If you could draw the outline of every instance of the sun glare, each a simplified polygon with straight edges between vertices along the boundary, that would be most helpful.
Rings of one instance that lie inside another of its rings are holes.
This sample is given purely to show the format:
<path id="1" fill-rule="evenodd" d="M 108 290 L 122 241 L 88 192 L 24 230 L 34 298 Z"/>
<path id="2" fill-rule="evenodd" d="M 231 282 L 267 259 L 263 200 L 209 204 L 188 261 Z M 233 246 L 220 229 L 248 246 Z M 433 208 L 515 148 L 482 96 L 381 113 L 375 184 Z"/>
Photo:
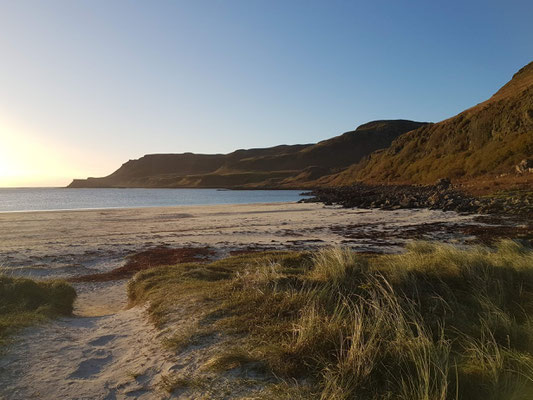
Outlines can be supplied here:
<path id="1" fill-rule="evenodd" d="M 0 149 L 0 179 L 4 179 L 5 178 L 13 175 L 12 163 L 10 159 L 8 158 L 8 154 L 6 153 L 5 148 L 1 148 L 3 149 Z"/>
<path id="2" fill-rule="evenodd" d="M 68 178 L 70 175 L 69 167 L 63 156 L 56 151 L 53 146 L 48 144 L 43 140 L 9 126 L 2 124 L 0 128 L 0 187 L 33 186 L 41 186 L 62 185 L 68 183 Z"/>

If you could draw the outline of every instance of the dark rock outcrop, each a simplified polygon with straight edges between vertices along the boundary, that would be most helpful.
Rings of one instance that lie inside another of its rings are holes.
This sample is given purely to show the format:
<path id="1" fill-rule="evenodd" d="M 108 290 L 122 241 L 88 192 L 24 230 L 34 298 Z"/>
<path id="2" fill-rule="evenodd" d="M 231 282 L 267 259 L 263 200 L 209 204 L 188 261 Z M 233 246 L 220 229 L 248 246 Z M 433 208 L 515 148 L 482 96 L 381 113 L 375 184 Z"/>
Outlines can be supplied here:
<path id="1" fill-rule="evenodd" d="M 530 193 L 516 194 L 512 196 L 487 197 L 479 198 L 469 195 L 455 189 L 449 185 L 440 181 L 433 185 L 416 186 L 412 185 L 372 185 L 361 183 L 345 187 L 316 189 L 308 193 L 314 197 L 302 200 L 302 202 L 321 202 L 327 205 L 337 204 L 347 208 L 378 208 L 387 210 L 419 208 L 437 209 L 448 211 L 488 214 L 492 213 L 522 215 L 529 219 L 533 218 L 533 198 Z"/>

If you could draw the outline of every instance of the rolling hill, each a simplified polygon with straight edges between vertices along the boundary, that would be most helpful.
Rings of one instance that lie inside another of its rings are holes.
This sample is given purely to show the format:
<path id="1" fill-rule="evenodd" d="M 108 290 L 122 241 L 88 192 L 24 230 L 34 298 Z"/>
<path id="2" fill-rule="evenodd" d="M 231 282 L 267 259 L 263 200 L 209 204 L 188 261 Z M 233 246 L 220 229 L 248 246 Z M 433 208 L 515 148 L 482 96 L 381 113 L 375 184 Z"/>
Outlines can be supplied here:
<path id="1" fill-rule="evenodd" d="M 446 120 L 433 124 L 403 120 L 388 120 L 374 121 L 360 126 L 355 130 L 315 144 L 283 145 L 269 148 L 238 150 L 228 154 L 152 154 L 127 162 L 110 175 L 102 178 L 75 179 L 68 187 L 154 187 L 237 188 L 310 188 L 322 186 L 344 186 L 359 182 L 369 183 L 420 184 L 432 183 L 441 178 L 449 178 L 456 182 L 483 181 L 487 188 L 503 179 L 510 181 L 516 177 L 515 166 L 523 160 L 530 160 L 533 156 L 533 61 L 516 73 L 511 80 L 489 99 Z M 533 179 L 533 174 L 527 174 L 525 181 L 527 186 Z"/>
<path id="2" fill-rule="evenodd" d="M 447 177 L 459 182 L 476 178 L 492 179 L 503 174 L 513 175 L 516 164 L 533 156 L 533 61 L 516 73 L 513 78 L 489 99 L 453 117 L 438 123 L 426 125 L 402 135 L 393 141 L 387 149 L 375 152 L 369 157 L 341 172 L 319 180 L 316 185 L 341 186 L 348 185 L 358 181 L 370 183 L 432 183 L 441 178 Z"/>
<path id="3" fill-rule="evenodd" d="M 355 130 L 315 144 L 297 145 L 283 145 L 269 148 L 240 150 L 224 155 L 220 154 L 211 155 L 187 153 L 179 154 L 150 154 L 136 160 L 130 160 L 109 176 L 101 178 L 76 179 L 68 186 L 72 188 L 89 187 L 148 187 L 245 188 L 265 188 L 308 187 L 307 182 L 341 171 L 376 150 L 388 147 L 395 138 L 404 133 L 427 124 L 404 120 L 391 120 L 389 121 L 375 121 L 362 125 Z"/>

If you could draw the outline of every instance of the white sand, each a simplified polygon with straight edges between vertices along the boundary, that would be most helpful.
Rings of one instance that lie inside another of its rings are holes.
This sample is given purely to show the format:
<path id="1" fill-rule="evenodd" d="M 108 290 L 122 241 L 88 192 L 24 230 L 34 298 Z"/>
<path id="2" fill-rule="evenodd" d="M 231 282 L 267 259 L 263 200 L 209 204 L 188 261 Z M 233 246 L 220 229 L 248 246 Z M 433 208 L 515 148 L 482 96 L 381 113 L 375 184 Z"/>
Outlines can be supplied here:
<path id="1" fill-rule="evenodd" d="M 461 216 L 456 213 L 424 210 L 349 210 L 313 204 L 274 204 L 230 205 L 104 210 L 12 213 L 0 213 L 0 264 L 13 273 L 44 277 L 69 276 L 109 270 L 121 265 L 124 255 L 157 245 L 182 246 L 213 246 L 221 256 L 233 249 L 244 249 L 250 246 L 281 248 L 303 248 L 344 243 L 363 250 L 394 251 L 403 243 L 402 234 L 425 224 L 463 224 L 472 222 L 472 216 Z M 186 360 L 176 360 L 160 346 L 159 334 L 147 321 L 141 308 L 126 309 L 125 281 L 119 282 L 77 284 L 78 298 L 74 316 L 25 330 L 0 360 L 0 399 L 117 399 L 126 398 L 151 399 L 165 397 L 156 387 L 161 376 L 179 365 L 188 368 Z M 430 234 L 438 237 L 445 235 L 437 229 Z"/>
<path id="2" fill-rule="evenodd" d="M 386 246 L 371 239 L 350 240 L 350 246 L 371 250 L 395 251 L 403 242 L 401 232 L 421 224 L 438 223 L 465 223 L 472 220 L 472 216 L 461 216 L 453 212 L 422 210 L 399 210 L 395 211 L 342 209 L 314 204 L 275 203 L 269 204 L 200 206 L 185 206 L 157 208 L 11 213 L 0 213 L 0 264 L 12 270 L 22 267 L 24 275 L 67 276 L 109 270 L 122 260 L 124 255 L 157 245 L 184 246 L 214 246 L 222 252 L 231 248 L 245 248 L 249 246 L 265 246 L 277 248 L 339 244 L 347 239 L 338 229 L 356 224 L 357 230 L 370 236 L 376 233 L 390 233 Z"/>

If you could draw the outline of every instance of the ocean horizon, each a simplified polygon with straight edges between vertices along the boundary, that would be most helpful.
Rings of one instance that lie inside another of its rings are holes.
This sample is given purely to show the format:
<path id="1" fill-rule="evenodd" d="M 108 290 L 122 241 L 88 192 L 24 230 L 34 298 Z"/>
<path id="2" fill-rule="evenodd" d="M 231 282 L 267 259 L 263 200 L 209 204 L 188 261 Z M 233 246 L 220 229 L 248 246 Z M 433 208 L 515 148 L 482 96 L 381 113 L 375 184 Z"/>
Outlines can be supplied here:
<path id="1" fill-rule="evenodd" d="M 131 208 L 202 205 L 270 203 L 279 202 L 294 202 L 306 197 L 301 195 L 302 190 L 242 190 L 208 189 L 164 188 L 153 189 L 149 188 L 79 188 L 35 187 L 33 188 L 0 188 L 0 212 L 21 212 L 102 209 Z"/>

